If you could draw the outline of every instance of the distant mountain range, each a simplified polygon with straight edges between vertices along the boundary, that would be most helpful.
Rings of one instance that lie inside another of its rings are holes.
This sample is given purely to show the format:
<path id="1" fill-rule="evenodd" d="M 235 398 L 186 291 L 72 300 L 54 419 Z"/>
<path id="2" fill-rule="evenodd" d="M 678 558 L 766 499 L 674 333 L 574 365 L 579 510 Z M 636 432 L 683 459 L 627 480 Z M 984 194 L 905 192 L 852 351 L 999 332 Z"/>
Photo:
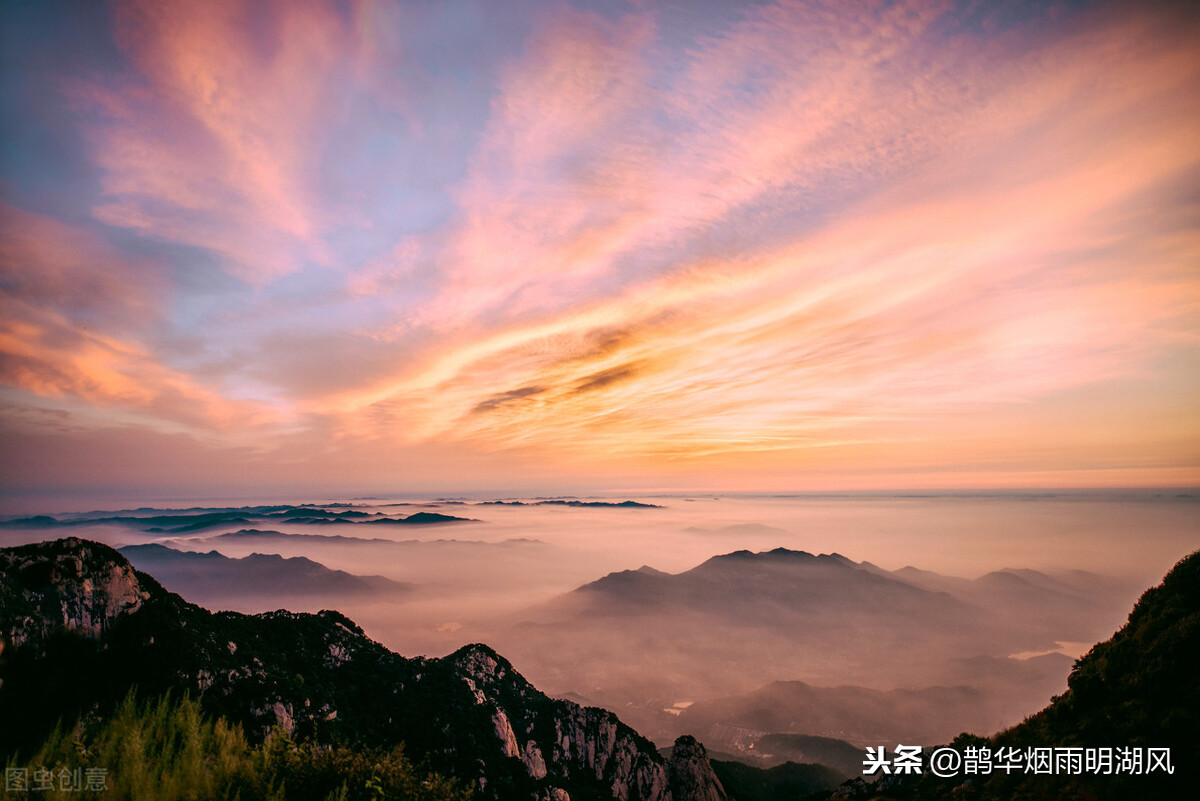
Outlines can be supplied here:
<path id="1" fill-rule="evenodd" d="M 65 528 L 100 525 L 118 525 L 154 534 L 186 534 L 234 526 L 276 523 L 308 525 L 392 525 L 415 526 L 468 523 L 479 521 L 433 512 L 420 511 L 403 517 L 395 517 L 379 512 L 367 512 L 337 507 L 331 509 L 313 505 L 260 506 L 214 509 L 159 510 L 147 509 L 131 510 L 127 514 L 98 512 L 55 517 L 46 515 L 11 519 L 0 523 L 5 528 Z"/>
<path id="2" fill-rule="evenodd" d="M 274 530 L 247 529 L 210 536 L 207 541 L 249 541 L 253 542 L 274 541 L 298 541 L 318 544 L 361 545 L 372 544 L 390 546 L 407 546 L 440 545 L 503 547 L 536 544 L 543 544 L 540 540 L 525 538 L 512 538 L 497 542 L 489 542 L 474 540 L 442 539 L 434 540 L 396 540 L 385 538 L 372 538 L 331 534 L 293 533 Z M 185 539 L 176 541 L 189 542 L 194 541 Z"/>
<path id="3" fill-rule="evenodd" d="M 863 567 L 928 590 L 947 593 L 993 616 L 988 624 L 991 629 L 1004 628 L 1004 617 L 1015 617 L 1027 631 L 1040 633 L 1051 639 L 1063 639 L 1062 632 L 1070 630 L 1076 640 L 1093 641 L 1111 632 L 1102 622 L 1120 614 L 1129 606 L 1121 600 L 1128 594 L 1124 585 L 1112 579 L 1083 571 L 1070 571 L 1054 576 L 1027 569 L 1006 569 L 990 572 L 974 580 L 943 576 L 909 566 L 890 573 L 863 562 Z"/>
<path id="4" fill-rule="evenodd" d="M 966 733 L 953 739 L 956 748 L 1169 748 L 1174 771 L 1146 775 L 1001 773 L 942 779 L 932 775 L 888 775 L 876 783 L 863 782 L 855 744 L 793 731 L 797 714 L 831 715 L 830 726 L 854 727 L 867 712 L 890 717 L 896 739 L 919 735 L 902 727 L 923 725 L 919 709 L 972 702 L 971 690 L 954 687 L 877 691 L 782 681 L 739 696 L 676 706 L 669 718 L 681 726 L 728 729 L 707 732 L 745 750 L 737 756 L 770 769 L 716 760 L 691 736 L 678 737 L 668 758 L 611 712 L 548 697 L 524 679 L 505 658 L 486 645 L 470 645 L 442 659 L 405 659 L 369 639 L 353 622 L 336 612 L 261 614 L 213 613 L 180 599 L 108 546 L 72 538 L 0 550 L 0 720 L 22 722 L 0 728 L 0 759 L 35 748 L 59 719 L 103 719 L 134 686 L 146 697 L 186 691 L 257 739 L 274 727 L 299 740 L 388 748 L 400 741 L 422 765 L 465 782 L 480 799 L 671 801 L 790 801 L 821 798 L 926 801 L 1022 799 L 1115 801 L 1191 797 L 1200 777 L 1200 685 L 1194 677 L 1200 658 L 1200 552 L 1185 559 L 1138 602 L 1123 628 L 1075 663 L 1067 691 L 1023 723 L 988 739 Z M 786 591 L 795 574 L 819 583 L 843 569 L 875 577 L 827 584 L 828 591 L 892 593 L 904 603 L 922 605 L 931 597 L 971 604 L 925 588 L 898 589 L 878 568 L 834 555 L 741 552 L 716 558 L 678 577 L 648 569 L 618 573 L 581 588 L 536 613 L 584 622 L 581 610 L 628 625 L 645 609 L 664 610 L 695 602 L 710 622 L 722 619 L 719 600 L 695 594 L 703 586 L 760 600 L 809 596 Z M 1009 681 L 1014 663 L 1027 679 L 1054 666 L 1055 656 L 1021 661 L 981 657 L 962 661 L 994 681 Z M 1073 595 L 1086 598 L 1092 579 L 1000 571 L 1056 594 L 1078 579 Z M 220 562 L 210 554 L 174 554 L 143 548 L 133 553 L 170 564 Z M 856 611 L 865 600 L 857 596 L 831 608 Z M 255 570 L 278 563 L 227 559 Z M 830 785 L 848 774 L 856 777 L 827 796 Z M 337 574 L 318 565 L 314 575 Z"/>
<path id="5" fill-rule="evenodd" d="M 1158 586 L 1145 591 L 1125 623 L 1111 638 L 1096 645 L 1075 664 L 1068 680 L 1069 689 L 1025 721 L 989 739 L 963 734 L 950 743 L 959 751 L 986 749 L 990 755 L 1007 748 L 1024 760 L 1035 750 L 1080 754 L 1079 770 L 1052 760 L 1050 770 L 997 770 L 939 777 L 928 770 L 919 775 L 891 775 L 871 784 L 858 777 L 827 798 L 848 801 L 884 798 L 900 801 L 1008 801 L 1012 799 L 1042 799 L 1046 801 L 1129 801 L 1194 798 L 1200 785 L 1200 687 L 1195 668 L 1200 662 L 1200 555 L 1198 551 L 1180 561 Z M 1147 755 L 1150 748 L 1167 750 L 1169 758 L 1155 764 Z M 1111 763 L 1100 756 L 1087 757 L 1089 748 L 1097 755 L 1109 751 Z"/>
<path id="6" fill-rule="evenodd" d="M 376 511 L 367 511 L 342 503 L 322 504 L 264 505 L 239 507 L 170 509 L 143 508 L 113 512 L 98 511 L 65 515 L 38 515 L 0 520 L 0 528 L 47 529 L 102 525 L 116 525 L 153 534 L 188 534 L 239 526 L 287 524 L 292 525 L 353 525 L 420 526 L 472 523 L 481 521 L 432 511 L 419 511 L 402 516 Z M 475 502 L 474 506 L 549 506 L 626 509 L 660 509 L 659 505 L 635 501 L 602 501 L 571 499 L 537 499 L 528 501 L 506 500 Z M 386 508 L 439 505 L 435 504 L 385 503 L 374 508 Z M 466 506 L 464 502 L 448 502 L 455 505 Z"/>
<path id="7" fill-rule="evenodd" d="M 0 755 L 34 746 L 58 720 L 107 713 L 135 686 L 145 695 L 188 692 L 198 695 L 208 711 L 240 724 L 254 738 L 277 726 L 292 737 L 377 746 L 404 742 L 409 753 L 437 771 L 467 782 L 478 798 L 550 801 L 609 798 L 631 801 L 720 801 L 726 798 L 700 744 L 688 737 L 677 741 L 670 761 L 610 712 L 549 698 L 523 679 L 504 658 L 485 645 L 470 645 L 442 659 L 406 659 L 373 642 L 351 621 L 334 611 L 311 615 L 280 611 L 263 615 L 213 614 L 172 594 L 110 547 L 73 538 L 0 550 L 0 720 L 23 722 L 0 728 Z"/>
<path id="8" fill-rule="evenodd" d="M 214 551 L 204 553 L 181 551 L 158 544 L 124 546 L 118 550 L 137 569 L 151 574 L 169 590 L 199 604 L 220 608 L 225 601 L 233 596 L 260 599 L 274 603 L 276 608 L 291 598 L 320 598 L 333 600 L 350 596 L 377 595 L 396 598 L 412 591 L 412 585 L 377 576 L 360 576 L 329 568 L 304 557 L 285 558 L 276 554 L 254 554 L 241 558 L 231 558 Z"/>
<path id="9" fill-rule="evenodd" d="M 759 553 L 744 550 L 717 556 L 687 571 L 674 575 L 648 567 L 613 573 L 519 615 L 518 622 L 497 636 L 497 641 L 519 664 L 537 665 L 537 678 L 555 692 L 573 692 L 626 714 L 639 728 L 664 739 L 711 707 L 700 703 L 685 712 L 670 708 L 679 703 L 756 693 L 771 682 L 802 682 L 812 690 L 807 714 L 775 697 L 770 705 L 795 723 L 792 732 L 859 740 L 897 729 L 895 714 L 905 708 L 906 736 L 935 740 L 957 725 L 992 731 L 1014 722 L 1063 685 L 1071 659 L 1055 654 L 1028 664 L 1009 655 L 1054 651 L 1060 641 L 1092 641 L 1115 628 L 1114 598 L 1123 595 L 1106 578 L 1079 573 L 1066 580 L 1033 571 L 1002 570 L 973 581 L 908 569 L 892 572 L 836 554 L 814 554 L 781 548 Z M 862 724 L 846 725 L 849 700 L 856 692 L 862 713 L 852 718 Z M 727 717 L 711 714 L 703 721 L 745 725 L 746 715 Z"/>

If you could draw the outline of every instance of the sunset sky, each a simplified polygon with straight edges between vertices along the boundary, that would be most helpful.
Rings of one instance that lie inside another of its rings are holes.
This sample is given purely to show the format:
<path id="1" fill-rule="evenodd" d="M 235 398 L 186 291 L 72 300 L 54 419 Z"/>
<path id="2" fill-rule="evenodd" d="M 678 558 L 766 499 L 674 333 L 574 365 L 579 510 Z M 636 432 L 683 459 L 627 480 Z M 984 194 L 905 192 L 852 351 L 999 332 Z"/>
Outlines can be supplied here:
<path id="1" fill-rule="evenodd" d="M 5 492 L 247 493 L 765 491 L 915 488 L 1197 486 L 1200 478 L 1200 16 L 1185 3 L 799 2 L 146 2 L 4 3 L 0 110 L 0 477 Z"/>

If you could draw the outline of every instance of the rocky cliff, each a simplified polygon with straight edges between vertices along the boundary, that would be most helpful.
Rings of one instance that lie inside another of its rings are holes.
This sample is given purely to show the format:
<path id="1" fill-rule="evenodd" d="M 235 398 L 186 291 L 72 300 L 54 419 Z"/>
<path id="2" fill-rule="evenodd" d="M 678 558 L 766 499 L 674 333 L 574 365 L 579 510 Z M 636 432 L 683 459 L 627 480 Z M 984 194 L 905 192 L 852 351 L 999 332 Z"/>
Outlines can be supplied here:
<path id="1" fill-rule="evenodd" d="M 470 783 L 480 798 L 556 801 L 609 798 L 625 801 L 716 801 L 726 798 L 699 743 L 682 737 L 668 763 L 648 741 L 609 712 L 547 697 L 522 678 L 503 657 L 484 645 L 470 645 L 442 659 L 405 659 L 371 640 L 350 619 L 330 610 L 313 615 L 280 611 L 257 616 L 208 612 L 168 592 L 109 547 L 73 538 L 0 550 L 0 719 L 24 721 L 29 725 L 0 734 L 3 751 L 25 746 L 61 718 L 110 708 L 134 686 L 146 695 L 185 691 L 198 695 L 208 711 L 241 723 L 253 738 L 277 727 L 296 738 L 384 745 L 404 742 L 410 753 L 433 769 Z"/>
<path id="2" fill-rule="evenodd" d="M 0 639 L 15 647 L 30 641 L 42 641 L 57 629 L 62 628 L 95 638 L 103 635 L 110 629 L 119 615 L 137 611 L 150 594 L 142 587 L 134 570 L 125 559 L 112 559 L 112 550 L 105 546 L 70 537 L 57 543 L 0 550 L 0 603 L 4 611 Z"/>
<path id="3" fill-rule="evenodd" d="M 712 771 L 704 746 L 691 736 L 686 735 L 677 739 L 671 755 L 670 766 L 671 789 L 675 798 L 692 798 L 707 801 L 720 801 L 725 798 L 725 793 L 720 782 Z"/>

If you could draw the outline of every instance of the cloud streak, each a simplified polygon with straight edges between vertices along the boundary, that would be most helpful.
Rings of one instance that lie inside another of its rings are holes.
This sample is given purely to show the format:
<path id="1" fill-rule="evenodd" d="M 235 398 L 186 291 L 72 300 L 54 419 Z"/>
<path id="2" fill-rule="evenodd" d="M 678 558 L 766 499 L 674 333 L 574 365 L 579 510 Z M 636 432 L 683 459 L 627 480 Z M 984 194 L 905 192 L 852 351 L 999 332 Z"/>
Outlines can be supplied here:
<path id="1" fill-rule="evenodd" d="M 1176 324 L 1168 339 L 1195 340 L 1182 322 L 1196 309 L 1197 291 L 1186 267 L 1195 250 L 1195 233 L 1155 232 L 1144 218 L 1182 170 L 1195 169 L 1196 135 L 1184 96 L 1197 82 L 1197 64 L 1176 52 L 1152 54 L 1153 39 L 1130 38 L 1124 29 L 1083 33 L 1029 57 L 1037 66 L 969 89 L 987 96 L 958 110 L 943 108 L 933 131 L 907 125 L 940 157 L 914 156 L 915 166 L 876 196 L 844 210 L 841 220 L 771 248 L 723 259 L 679 257 L 672 270 L 592 302 L 452 348 L 418 385 L 443 407 L 434 430 L 494 443 L 524 442 L 538 435 L 570 448 L 674 453 L 790 448 L 832 428 L 852 427 L 866 420 L 935 415 L 944 409 L 1028 402 L 1064 388 L 1130 370 Z M 510 383 L 558 388 L 539 392 L 535 402 L 509 406 L 504 417 L 465 421 L 455 414 L 455 399 L 496 385 L 502 373 Z M 638 331 L 601 358 L 579 360 L 581 333 L 590 330 Z M 617 375 L 630 360 L 641 364 L 638 375 L 603 398 L 574 399 L 572 387 L 604 388 L 593 376 Z M 488 294 L 507 298 L 509 271 L 482 257 L 472 264 Z M 781 173 L 778 160 L 757 170 L 778 182 L 803 184 L 810 161 L 797 157 L 794 171 Z M 741 40 L 720 42 L 724 52 L 761 53 L 760 29 Z M 877 84 L 847 79 L 847 86 L 863 84 L 864 99 L 839 98 L 851 110 L 876 103 Z M 1146 250 L 1168 256 L 1129 276 L 1124 259 Z M 789 119 L 788 105 L 753 110 L 755 119 Z M 820 164 L 853 161 L 843 141 Z M 894 57 L 895 48 L 858 42 L 855 48 Z M 580 279 L 573 262 L 552 261 L 568 280 Z M 858 142 L 864 157 L 875 151 L 878 135 Z M 938 128 L 950 125 L 950 142 L 937 140 Z M 1155 85 L 1156 93 L 1130 93 L 1133 86 Z M 754 176 L 754 162 L 729 171 Z M 660 173 L 657 184 L 673 187 L 675 180 Z M 946 68 L 961 83 L 973 76 Z M 503 253 L 529 254 L 517 245 Z"/>
<path id="2" fill-rule="evenodd" d="M 388 4 L 227 4 L 181 7 L 124 2 L 113 7 L 113 41 L 125 67 L 62 79 L 104 190 L 86 229 L 14 208 L 7 216 L 22 233 L 7 250 L 4 382 L 31 396 L 73 398 L 281 450 L 410 447 L 555 460 L 585 483 L 598 463 L 640 475 L 695 467 L 733 480 L 793 460 L 793 481 L 822 465 L 841 474 L 941 469 L 957 450 L 938 433 L 945 420 L 969 420 L 989 476 L 1051 474 L 1088 461 L 1134 465 L 1135 436 L 1100 458 L 1094 428 L 1077 423 L 1099 408 L 1136 431 L 1147 409 L 1175 409 L 1200 395 L 1185 373 L 1197 362 L 1200 226 L 1191 186 L 1200 167 L 1200 61 L 1190 43 L 1195 25 L 1167 8 L 1111 6 L 983 24 L 952 3 L 897 3 L 858 11 L 784 1 L 719 11 L 547 7 L 483 46 L 464 26 Z M 212 259 L 238 283 L 222 297 L 181 280 L 198 258 Z M 1183 447 L 1162 448 L 1171 470 L 1196 470 L 1200 432 L 1179 421 Z M 197 367 L 162 343 L 187 340 L 225 360 Z M 1088 399 L 1114 386 L 1126 387 L 1127 403 Z M 423 30 L 444 37 L 445 48 L 419 48 Z M 488 19 L 481 8 L 464 6 L 465 18 Z M 200 310 L 176 321 L 167 308 Z M 917 452 L 947 454 L 936 466 Z"/>
<path id="3" fill-rule="evenodd" d="M 164 366 L 151 351 L 137 342 L 136 335 L 153 331 L 161 316 L 160 303 L 165 287 L 150 264 L 127 261 L 98 235 L 42 216 L 0 207 L 0 379 L 4 384 L 36 395 L 56 397 L 73 396 L 93 405 L 138 409 L 153 419 L 186 420 L 203 426 L 228 424 L 233 406 L 216 392 L 203 389 L 187 375 Z"/>
<path id="4" fill-rule="evenodd" d="M 96 122 L 88 127 L 96 163 L 103 172 L 104 199 L 93 209 L 98 220 L 155 237 L 211 249 L 227 260 L 232 272 L 255 283 L 299 268 L 304 259 L 326 259 L 319 233 L 327 222 L 315 193 L 312 154 L 324 145 L 317 119 L 337 110 L 335 87 L 348 71 L 344 60 L 357 46 L 343 19 L 322 4 L 254 4 L 226 1 L 172 8 L 151 2 L 121 2 L 112 9 L 116 44 L 135 66 L 132 72 L 113 79 L 84 82 L 74 85 L 75 102 L 92 113 Z"/>

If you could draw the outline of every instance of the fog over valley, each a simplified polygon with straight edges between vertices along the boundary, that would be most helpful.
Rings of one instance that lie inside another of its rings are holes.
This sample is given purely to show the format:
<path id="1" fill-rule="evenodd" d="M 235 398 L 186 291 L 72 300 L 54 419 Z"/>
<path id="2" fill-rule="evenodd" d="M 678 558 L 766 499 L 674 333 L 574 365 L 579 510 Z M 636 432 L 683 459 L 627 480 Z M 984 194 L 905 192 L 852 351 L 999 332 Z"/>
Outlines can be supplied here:
<path id="1" fill-rule="evenodd" d="M 241 502 L 6 517 L 0 527 L 0 546 L 72 536 L 107 542 L 169 589 L 207 608 L 247 612 L 336 609 L 360 624 L 370 637 L 404 655 L 441 656 L 473 641 L 490 644 L 538 687 L 554 695 L 608 708 L 656 742 L 693 732 L 713 748 L 770 763 L 776 756 L 754 744 L 774 735 L 825 737 L 860 745 L 877 741 L 941 742 L 964 730 L 987 734 L 1020 721 L 1062 690 L 1074 658 L 1119 627 L 1139 594 L 1199 543 L 1196 498 L 1181 493 L 1044 493 L 740 496 L 471 500 L 385 499 L 251 505 Z M 1129 531 L 1143 532 L 1136 552 L 1126 545 Z M 774 751 L 791 753 L 776 737 Z"/>

